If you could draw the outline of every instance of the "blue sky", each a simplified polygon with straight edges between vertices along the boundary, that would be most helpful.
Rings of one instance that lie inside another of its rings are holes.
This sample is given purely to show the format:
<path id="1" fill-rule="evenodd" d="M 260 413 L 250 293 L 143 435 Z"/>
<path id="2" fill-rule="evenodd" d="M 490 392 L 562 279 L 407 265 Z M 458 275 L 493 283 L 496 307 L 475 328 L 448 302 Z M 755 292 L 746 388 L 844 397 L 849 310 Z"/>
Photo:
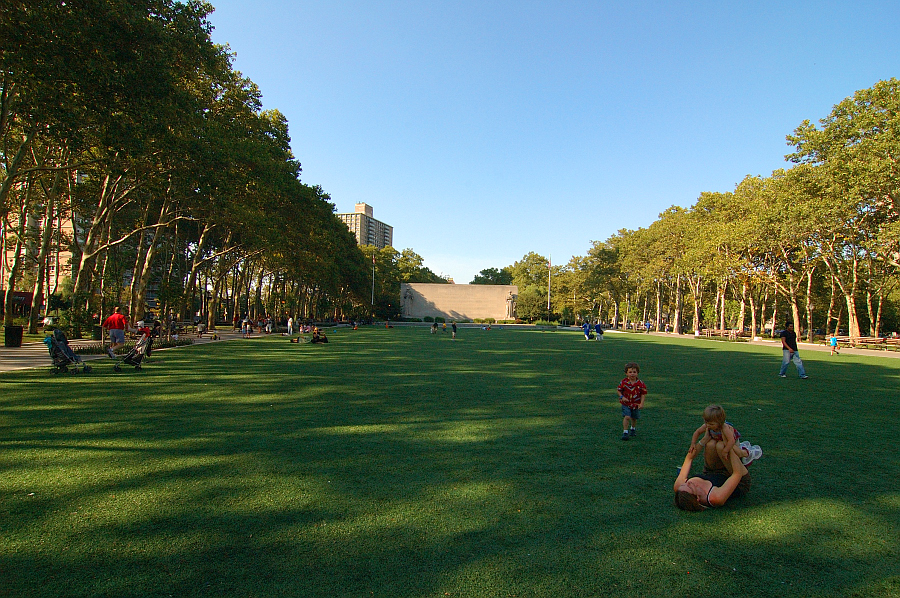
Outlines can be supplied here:
<path id="1" fill-rule="evenodd" d="M 669 205 L 691 206 L 702 191 L 729 191 L 748 174 L 766 175 L 785 166 L 786 138 L 805 118 L 817 122 L 844 98 L 883 79 L 900 76 L 900 2 L 509 2 L 365 2 L 349 1 L 213 0 L 213 39 L 236 52 L 235 67 L 261 87 L 265 109 L 279 109 L 289 120 L 293 151 L 302 164 L 304 183 L 321 185 L 342 212 L 352 211 L 356 202 L 371 204 L 376 218 L 394 227 L 394 247 L 414 249 L 434 271 L 466 284 L 482 269 L 508 266 L 532 250 L 562 265 L 619 230 L 649 226 Z"/>

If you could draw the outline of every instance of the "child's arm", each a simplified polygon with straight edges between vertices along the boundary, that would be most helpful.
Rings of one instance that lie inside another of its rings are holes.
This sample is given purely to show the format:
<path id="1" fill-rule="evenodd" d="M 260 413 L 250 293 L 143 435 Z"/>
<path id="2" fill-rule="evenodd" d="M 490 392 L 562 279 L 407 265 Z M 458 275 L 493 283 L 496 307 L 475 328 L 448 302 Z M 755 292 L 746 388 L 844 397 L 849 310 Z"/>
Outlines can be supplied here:
<path id="1" fill-rule="evenodd" d="M 620 402 L 624 401 L 624 398 L 623 385 L 621 382 L 617 387 L 617 392 Z"/>
<path id="2" fill-rule="evenodd" d="M 708 435 L 705 434 L 707 427 L 705 423 L 695 430 L 692 436 L 690 445 L 693 446 L 697 443 L 702 434 L 703 440 L 708 440 Z M 706 443 L 701 441 L 702 445 Z"/>
<path id="3" fill-rule="evenodd" d="M 729 425 L 725 425 L 722 430 L 724 442 L 723 453 L 727 455 L 731 450 L 735 443 L 734 431 L 733 427 Z"/>
<path id="4" fill-rule="evenodd" d="M 647 395 L 647 391 L 646 387 L 642 382 L 638 389 L 639 394 L 640 393 L 638 405 L 638 408 L 643 408 L 645 396 Z"/>

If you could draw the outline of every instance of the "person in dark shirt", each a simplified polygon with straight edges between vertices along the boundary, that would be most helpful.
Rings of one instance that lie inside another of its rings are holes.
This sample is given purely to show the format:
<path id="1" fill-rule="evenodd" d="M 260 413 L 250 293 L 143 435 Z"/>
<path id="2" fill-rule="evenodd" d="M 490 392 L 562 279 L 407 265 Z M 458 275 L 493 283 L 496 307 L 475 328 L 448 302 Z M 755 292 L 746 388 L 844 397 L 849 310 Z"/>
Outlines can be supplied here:
<path id="1" fill-rule="evenodd" d="M 797 344 L 797 336 L 792 322 L 786 323 L 786 329 L 782 331 L 780 335 L 783 349 L 783 359 L 779 375 L 780 377 L 785 378 L 788 365 L 792 360 L 796 366 L 801 379 L 806 379 L 808 378 L 798 351 Z"/>

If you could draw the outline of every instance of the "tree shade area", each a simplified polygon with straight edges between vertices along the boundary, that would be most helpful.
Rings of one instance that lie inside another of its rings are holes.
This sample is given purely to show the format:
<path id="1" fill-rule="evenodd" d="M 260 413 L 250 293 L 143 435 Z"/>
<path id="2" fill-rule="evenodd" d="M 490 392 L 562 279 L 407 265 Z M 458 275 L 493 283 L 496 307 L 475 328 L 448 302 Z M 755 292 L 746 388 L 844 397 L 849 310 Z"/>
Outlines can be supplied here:
<path id="1" fill-rule="evenodd" d="M 292 344 L 278 337 L 223 342 L 155 352 L 141 372 L 114 374 L 111 362 L 96 363 L 91 376 L 53 376 L 44 368 L 0 375 L 0 468 L 0 588 L 10 596 L 48 597 L 103 596 L 360 596 L 495 596 L 794 596 L 887 598 L 900 593 L 900 527 L 895 447 L 900 418 L 900 360 L 803 350 L 809 380 L 776 377 L 782 353 L 774 342 L 766 346 L 716 342 L 672 335 L 608 334 L 604 342 L 586 342 L 580 333 L 461 328 L 455 340 L 422 327 L 328 329 L 328 345 Z M 720 404 L 743 438 L 763 447 L 763 458 L 751 465 L 752 485 L 749 495 L 701 513 L 682 512 L 673 505 L 673 483 L 706 405 Z M 635 439 L 620 442 L 622 419 L 616 389 L 628 361 L 636 361 L 649 392 Z M 877 397 L 875 408 L 863 408 L 846 381 L 865 380 L 865 392 Z"/>
<path id="2" fill-rule="evenodd" d="M 796 165 L 765 176 L 748 176 L 730 192 L 704 192 L 690 208 L 671 206 L 646 228 L 623 230 L 605 241 L 595 241 L 585 256 L 573 257 L 567 265 L 551 266 L 548 259 L 531 252 L 509 267 L 484 269 L 476 283 L 507 272 L 520 290 L 520 318 L 599 319 L 614 325 L 650 322 L 653 329 L 680 332 L 732 328 L 752 336 L 782 328 L 789 321 L 810 340 L 815 335 L 836 334 L 856 338 L 900 332 L 900 80 L 890 79 L 859 91 L 837 104 L 818 126 L 805 120 L 786 140 L 795 150 L 785 157 Z M 547 311 L 548 290 L 552 306 Z M 544 297 L 543 307 L 535 300 Z"/>
<path id="3" fill-rule="evenodd" d="M 209 4 L 199 2 L 100 0 L 64 3 L 11 0 L 0 7 L 0 202 L 3 305 L 13 305 L 22 294 L 31 294 L 31 313 L 4 312 L 6 326 L 18 316 L 34 331 L 44 309 L 60 314 L 60 324 L 76 336 L 115 305 L 129 305 L 133 321 L 151 314 L 183 321 L 201 315 L 211 324 L 236 317 L 361 318 L 376 315 L 366 257 L 345 225 L 338 220 L 328 194 L 318 186 L 301 183 L 301 163 L 292 155 L 287 121 L 278 110 L 262 110 L 258 86 L 232 68 L 232 53 L 210 41 Z M 428 283 L 437 278 L 412 250 L 396 251 L 380 254 L 380 283 L 418 276 Z M 381 291 L 376 299 L 385 309 L 397 305 L 398 288 Z"/>

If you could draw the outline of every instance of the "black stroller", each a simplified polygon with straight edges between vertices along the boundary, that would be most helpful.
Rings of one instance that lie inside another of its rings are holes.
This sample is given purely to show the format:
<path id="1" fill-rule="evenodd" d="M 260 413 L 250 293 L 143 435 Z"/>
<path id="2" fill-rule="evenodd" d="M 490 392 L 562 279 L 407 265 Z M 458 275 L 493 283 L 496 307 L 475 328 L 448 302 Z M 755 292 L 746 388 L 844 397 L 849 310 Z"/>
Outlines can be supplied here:
<path id="1" fill-rule="evenodd" d="M 50 335 L 44 338 L 43 342 L 47 345 L 50 356 L 53 362 L 53 373 L 76 373 L 80 370 L 84 373 L 90 373 L 93 369 L 84 363 L 80 356 L 76 355 L 69 346 L 67 338 L 61 329 L 56 328 Z"/>
<path id="2" fill-rule="evenodd" d="M 140 370 L 142 361 L 150 354 L 152 341 L 150 329 L 145 327 L 139 330 L 140 336 L 134 346 L 122 359 L 114 365 L 114 370 L 117 372 L 121 371 L 121 364 L 133 365 L 135 370 Z"/>

